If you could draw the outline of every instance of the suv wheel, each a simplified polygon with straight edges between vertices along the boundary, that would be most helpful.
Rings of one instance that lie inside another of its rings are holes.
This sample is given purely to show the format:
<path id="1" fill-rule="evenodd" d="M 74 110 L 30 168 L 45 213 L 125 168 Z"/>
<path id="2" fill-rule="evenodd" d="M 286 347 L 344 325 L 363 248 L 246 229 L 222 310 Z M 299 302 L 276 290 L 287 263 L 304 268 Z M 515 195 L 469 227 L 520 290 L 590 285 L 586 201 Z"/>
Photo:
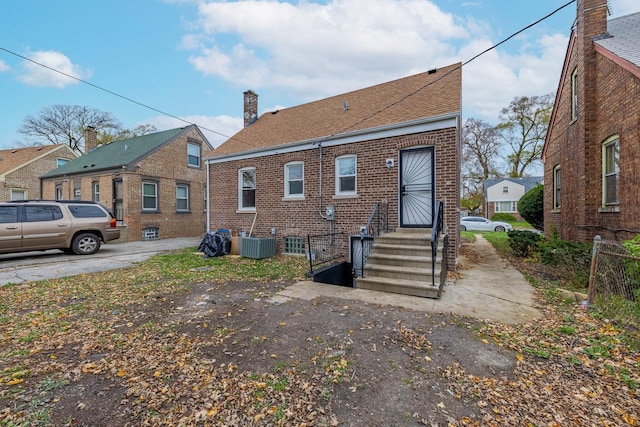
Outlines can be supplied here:
<path id="1" fill-rule="evenodd" d="M 98 237 L 94 234 L 88 233 L 82 233 L 75 237 L 72 243 L 72 249 L 75 254 L 82 255 L 89 255 L 97 252 L 100 247 L 100 241 Z"/>

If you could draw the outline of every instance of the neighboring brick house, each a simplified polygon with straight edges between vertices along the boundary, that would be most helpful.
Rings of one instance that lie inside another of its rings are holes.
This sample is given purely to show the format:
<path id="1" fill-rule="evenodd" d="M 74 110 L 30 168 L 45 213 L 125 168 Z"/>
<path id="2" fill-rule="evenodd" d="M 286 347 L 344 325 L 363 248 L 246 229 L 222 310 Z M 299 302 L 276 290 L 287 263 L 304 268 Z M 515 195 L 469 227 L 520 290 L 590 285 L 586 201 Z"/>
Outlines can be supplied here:
<path id="1" fill-rule="evenodd" d="M 0 195 L 0 201 L 41 198 L 41 192 L 39 176 L 69 162 L 78 156 L 68 145 L 58 144 L 4 150 L 0 150 L 0 181 L 2 185 Z"/>
<path id="2" fill-rule="evenodd" d="M 211 153 L 212 146 L 196 125 L 183 127 L 112 142 L 95 148 L 96 132 L 88 130 L 85 137 L 88 149 L 87 153 L 63 166 L 41 176 L 43 196 L 47 198 L 92 200 L 97 201 L 112 209 L 121 228 L 121 241 L 133 241 L 166 238 L 203 236 L 206 231 L 206 206 L 205 202 L 206 176 L 203 159 Z"/>
<path id="3" fill-rule="evenodd" d="M 522 218 L 518 212 L 518 203 L 520 199 L 524 194 L 537 185 L 543 183 L 543 177 L 527 177 L 523 178 L 499 178 L 485 179 L 484 184 L 485 214 L 490 220 L 495 213 L 508 213 L 514 216 L 521 222 Z"/>
<path id="4" fill-rule="evenodd" d="M 545 210 L 544 219 L 546 235 L 557 232 L 560 238 L 571 241 L 592 241 L 595 235 L 608 239 L 626 240 L 640 233 L 640 104 L 640 12 L 608 20 L 607 0 L 578 0 L 577 5 L 577 19 L 571 34 L 543 153 L 545 189 L 544 198 Z"/>
<path id="5" fill-rule="evenodd" d="M 453 267 L 458 255 L 459 228 L 460 170 L 461 64 L 454 65 L 297 106 L 258 115 L 257 96 L 252 90 L 244 93 L 245 127 L 215 150 L 208 160 L 210 174 L 209 213 L 210 228 L 238 229 L 259 237 L 268 237 L 276 231 L 278 252 L 288 252 L 291 237 L 302 243 L 307 235 L 334 232 L 358 234 L 360 227 L 365 225 L 376 203 L 387 203 L 391 228 L 404 227 L 432 227 L 434 204 L 437 199 L 444 203 L 444 232 L 449 234 L 450 243 L 447 258 Z"/>

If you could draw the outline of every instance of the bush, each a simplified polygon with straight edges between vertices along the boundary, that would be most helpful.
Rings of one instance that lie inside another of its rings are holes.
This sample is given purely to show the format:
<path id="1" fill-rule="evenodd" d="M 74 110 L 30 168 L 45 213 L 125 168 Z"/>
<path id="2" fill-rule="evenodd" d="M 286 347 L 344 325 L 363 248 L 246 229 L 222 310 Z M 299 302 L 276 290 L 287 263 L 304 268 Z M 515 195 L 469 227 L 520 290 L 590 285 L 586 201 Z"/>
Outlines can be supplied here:
<path id="1" fill-rule="evenodd" d="M 517 221 L 517 219 L 514 215 L 507 213 L 495 213 L 491 218 L 491 220 L 498 221 L 509 222 L 513 222 Z"/>
<path id="2" fill-rule="evenodd" d="M 519 257 L 527 257 L 532 252 L 537 252 L 539 249 L 539 245 L 542 240 L 542 236 L 535 232 L 525 230 L 517 231 L 519 230 L 508 231 L 509 245 L 514 254 Z"/>
<path id="3" fill-rule="evenodd" d="M 544 228 L 544 185 L 537 185 L 522 196 L 518 204 L 518 211 L 524 220 L 533 226 L 534 228 L 542 231 Z"/>
<path id="4" fill-rule="evenodd" d="M 589 276 L 592 254 L 592 244 L 583 242 L 572 242 L 561 240 L 556 238 L 544 241 L 539 244 L 540 259 L 543 264 L 560 267 L 557 269 L 561 271 L 565 280 L 569 279 L 576 288 L 588 288 Z"/>

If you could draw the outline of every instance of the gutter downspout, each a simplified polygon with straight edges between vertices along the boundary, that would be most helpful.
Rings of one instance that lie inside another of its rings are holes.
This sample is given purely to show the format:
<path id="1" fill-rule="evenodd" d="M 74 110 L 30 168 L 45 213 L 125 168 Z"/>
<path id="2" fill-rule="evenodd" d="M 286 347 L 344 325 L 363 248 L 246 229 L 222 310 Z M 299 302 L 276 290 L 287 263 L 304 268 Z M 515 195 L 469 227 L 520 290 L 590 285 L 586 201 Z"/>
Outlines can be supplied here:
<path id="1" fill-rule="evenodd" d="M 321 143 L 322 142 L 318 143 L 319 153 L 319 214 L 321 218 L 326 219 L 325 215 L 324 215 L 322 207 L 323 191 L 322 183 L 323 181 L 322 167 L 323 163 L 323 151 Z"/>
<path id="2" fill-rule="evenodd" d="M 205 203 L 206 223 L 206 232 L 210 231 L 210 187 L 210 163 L 207 158 L 206 162 L 206 186 Z"/>

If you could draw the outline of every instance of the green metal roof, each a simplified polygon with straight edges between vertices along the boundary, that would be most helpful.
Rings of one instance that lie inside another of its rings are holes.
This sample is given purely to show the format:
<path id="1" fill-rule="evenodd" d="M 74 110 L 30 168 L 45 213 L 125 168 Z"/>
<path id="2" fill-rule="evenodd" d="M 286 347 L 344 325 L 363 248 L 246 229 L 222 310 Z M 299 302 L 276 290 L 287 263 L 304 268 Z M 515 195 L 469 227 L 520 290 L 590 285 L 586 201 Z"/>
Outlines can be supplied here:
<path id="1" fill-rule="evenodd" d="M 188 131 L 193 125 L 154 133 L 127 139 L 115 141 L 108 144 L 98 146 L 97 148 L 41 176 L 40 178 L 48 178 L 86 173 L 94 171 L 106 170 L 123 167 L 135 163 L 141 159 L 175 138 L 182 133 Z"/>

